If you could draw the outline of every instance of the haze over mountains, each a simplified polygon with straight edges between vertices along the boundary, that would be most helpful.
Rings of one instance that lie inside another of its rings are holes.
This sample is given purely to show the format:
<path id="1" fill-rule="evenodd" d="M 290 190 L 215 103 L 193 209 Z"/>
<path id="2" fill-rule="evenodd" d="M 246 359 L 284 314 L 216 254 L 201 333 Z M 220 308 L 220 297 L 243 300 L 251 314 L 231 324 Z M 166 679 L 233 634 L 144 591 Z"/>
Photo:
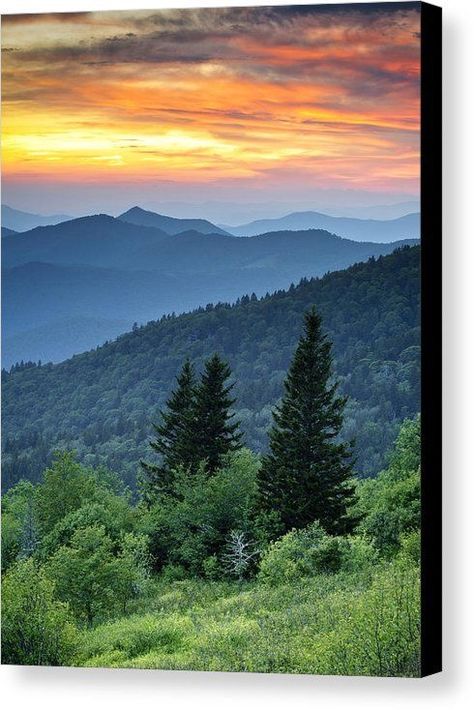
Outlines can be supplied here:
<path id="1" fill-rule="evenodd" d="M 419 239 L 420 233 L 420 213 L 411 213 L 395 219 L 389 220 L 362 219 L 342 217 L 334 217 L 317 212 L 307 211 L 305 212 L 294 212 L 278 219 L 265 219 L 234 227 L 224 227 L 227 232 L 237 236 L 252 236 L 270 231 L 291 230 L 322 229 L 356 241 L 365 241 L 388 242 L 404 239 Z"/>
<path id="2" fill-rule="evenodd" d="M 323 197 L 317 194 L 311 199 L 283 196 L 277 201 L 234 201 L 222 199 L 208 199 L 204 201 L 190 200 L 183 201 L 158 199 L 148 200 L 146 196 L 139 201 L 142 208 L 153 212 L 183 218 L 200 218 L 208 220 L 215 224 L 237 226 L 261 219 L 276 219 L 293 212 L 317 212 L 336 217 L 346 217 L 363 219 L 389 220 L 420 211 L 419 199 L 396 200 L 392 195 L 393 202 L 380 204 L 374 194 L 353 194 L 348 200 L 348 192 L 337 196 L 337 200 L 326 192 Z M 114 215 L 122 211 L 111 206 L 102 205 L 101 210 Z M 89 214 L 96 210 L 90 209 Z"/>
<path id="3" fill-rule="evenodd" d="M 227 233 L 207 220 L 171 218 L 134 207 L 116 218 L 103 214 L 78 218 L 13 234 L 6 232 L 2 239 L 3 349 L 3 365 L 7 367 L 20 360 L 58 361 L 95 346 L 131 328 L 134 322 L 143 323 L 167 313 L 180 313 L 213 302 L 233 302 L 242 295 L 254 293 L 258 296 L 284 288 L 304 277 L 319 276 L 392 251 L 403 243 L 415 243 L 411 240 L 387 242 L 349 240 L 320 229 L 278 230 L 241 239 Z M 356 224 L 361 220 L 347 220 Z"/>
<path id="4" fill-rule="evenodd" d="M 7 228 L 15 231 L 22 232 L 41 226 L 55 224 L 70 219 L 70 216 L 63 214 L 43 215 L 35 214 L 11 208 L 7 205 L 1 204 L 1 218 L 2 228 Z"/>

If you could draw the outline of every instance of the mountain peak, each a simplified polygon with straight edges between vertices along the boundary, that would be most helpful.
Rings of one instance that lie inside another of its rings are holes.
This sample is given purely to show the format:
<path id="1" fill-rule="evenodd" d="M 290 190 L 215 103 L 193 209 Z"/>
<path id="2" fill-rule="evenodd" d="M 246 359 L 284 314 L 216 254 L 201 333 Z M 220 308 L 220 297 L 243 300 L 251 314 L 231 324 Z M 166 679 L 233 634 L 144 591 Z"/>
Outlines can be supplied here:
<path id="1" fill-rule="evenodd" d="M 117 217 L 119 219 L 125 218 L 126 216 L 141 215 L 145 215 L 150 214 L 148 215 L 162 216 L 158 214 L 147 210 L 146 210 L 139 206 L 135 205 Z"/>
<path id="2" fill-rule="evenodd" d="M 185 219 L 163 215 L 152 211 L 146 210 L 138 206 L 134 206 L 116 218 L 122 221 L 129 222 L 136 225 L 154 227 L 162 230 L 172 236 L 190 230 L 194 230 L 203 234 L 214 234 L 227 235 L 228 233 L 207 220 L 203 219 Z"/>

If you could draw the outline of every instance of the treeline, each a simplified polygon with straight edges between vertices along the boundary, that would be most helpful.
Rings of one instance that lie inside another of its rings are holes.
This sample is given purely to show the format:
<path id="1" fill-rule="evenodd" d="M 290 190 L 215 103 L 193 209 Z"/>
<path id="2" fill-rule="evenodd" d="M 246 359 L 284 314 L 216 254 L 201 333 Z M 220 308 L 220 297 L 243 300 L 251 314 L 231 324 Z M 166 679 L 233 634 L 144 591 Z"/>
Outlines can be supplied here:
<path id="1" fill-rule="evenodd" d="M 169 316 L 139 328 L 109 344 L 55 366 L 23 367 L 11 373 L 3 372 L 3 479 L 5 489 L 24 477 L 38 481 L 55 448 L 76 449 L 80 461 L 89 466 L 106 466 L 117 471 L 126 483 L 134 489 L 138 460 L 146 458 L 151 419 L 156 421 L 170 394 L 170 385 L 186 357 L 199 372 L 210 352 L 216 352 L 231 365 L 235 380 L 236 413 L 246 446 L 255 452 L 265 452 L 273 408 L 281 395 L 282 385 L 299 333 L 301 314 L 315 302 L 334 345 L 335 365 L 342 395 L 349 396 L 341 435 L 346 440 L 356 439 L 354 454 L 358 476 L 372 476 L 384 467 L 386 455 L 394 441 L 402 420 L 419 412 L 419 248 L 414 246 L 318 279 L 304 280 L 297 286 L 260 299 L 245 296 L 237 305 L 218 304 L 178 317 Z"/>

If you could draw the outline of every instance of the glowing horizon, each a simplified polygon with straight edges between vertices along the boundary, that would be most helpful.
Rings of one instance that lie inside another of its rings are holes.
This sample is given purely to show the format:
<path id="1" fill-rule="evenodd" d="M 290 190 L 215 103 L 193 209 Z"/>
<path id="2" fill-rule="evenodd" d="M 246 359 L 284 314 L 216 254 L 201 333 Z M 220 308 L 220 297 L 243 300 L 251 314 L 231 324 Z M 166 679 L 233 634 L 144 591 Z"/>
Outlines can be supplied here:
<path id="1" fill-rule="evenodd" d="M 419 196 L 419 11 L 417 3 L 395 5 L 271 7 L 8 16 L 2 17 L 3 179 L 9 189 L 19 191 L 37 183 L 105 185 L 119 191 L 137 183 L 173 185 L 177 195 L 190 184 L 199 184 L 212 195 L 215 188 L 254 189 L 267 199 L 276 192 L 318 189 L 375 191 Z"/>

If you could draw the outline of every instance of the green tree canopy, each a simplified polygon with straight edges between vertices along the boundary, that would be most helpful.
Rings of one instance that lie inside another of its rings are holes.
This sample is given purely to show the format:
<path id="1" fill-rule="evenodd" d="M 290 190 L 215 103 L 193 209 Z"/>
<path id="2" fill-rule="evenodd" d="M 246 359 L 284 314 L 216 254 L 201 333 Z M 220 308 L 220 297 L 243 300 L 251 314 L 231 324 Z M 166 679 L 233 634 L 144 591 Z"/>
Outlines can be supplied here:
<path id="1" fill-rule="evenodd" d="M 123 610 L 128 599 L 132 597 L 145 572 L 142 566 L 145 554 L 139 555 L 136 550 L 144 547 L 144 538 L 137 538 L 133 544 L 134 536 L 126 535 L 117 553 L 113 542 L 102 526 L 95 525 L 77 530 L 72 537 L 69 545 L 60 547 L 51 557 L 45 566 L 48 575 L 55 583 L 58 596 L 61 600 L 67 601 L 78 620 L 90 624 L 97 618 L 106 618 L 112 614 Z"/>
<path id="2" fill-rule="evenodd" d="M 402 535 L 418 530 L 420 525 L 420 500 L 421 496 L 420 483 L 420 416 L 412 420 L 406 420 L 402 425 L 387 469 L 379 474 L 377 478 L 358 482 L 358 499 L 356 510 L 361 519 L 358 527 L 360 532 L 368 536 L 379 550 L 389 556 L 397 552 L 402 542 Z"/>
<path id="3" fill-rule="evenodd" d="M 76 645 L 77 633 L 67 605 L 58 601 L 55 597 L 53 583 L 30 557 L 19 562 L 8 571 L 2 582 L 2 662 L 23 665 L 64 665 L 68 663 Z"/>
<path id="4" fill-rule="evenodd" d="M 227 456 L 219 470 L 210 476 L 202 464 L 192 478 L 181 471 L 177 471 L 176 482 L 177 497 L 165 496 L 148 511 L 143 520 L 144 532 L 149 535 L 152 552 L 157 568 L 169 563 L 183 567 L 194 575 L 204 575 L 212 564 L 215 575 L 223 574 L 223 557 L 232 530 L 248 534 L 252 538 L 256 536 L 253 527 L 253 517 L 257 496 L 257 473 L 259 465 L 259 458 L 247 449 L 242 449 Z"/>

